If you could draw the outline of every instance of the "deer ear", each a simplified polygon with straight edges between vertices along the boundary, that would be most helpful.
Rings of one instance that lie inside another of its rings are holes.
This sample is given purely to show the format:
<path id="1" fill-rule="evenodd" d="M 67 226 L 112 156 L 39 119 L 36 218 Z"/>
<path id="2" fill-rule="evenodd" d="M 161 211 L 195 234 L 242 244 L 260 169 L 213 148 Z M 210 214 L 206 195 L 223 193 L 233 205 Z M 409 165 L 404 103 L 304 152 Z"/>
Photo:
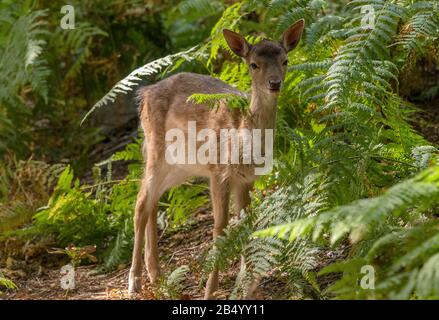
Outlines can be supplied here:
<path id="1" fill-rule="evenodd" d="M 233 52 L 237 55 L 244 58 L 247 56 L 250 50 L 250 46 L 243 36 L 230 30 L 224 28 L 223 33 L 224 37 L 228 45 Z"/>
<path id="2" fill-rule="evenodd" d="M 283 34 L 282 38 L 281 43 L 287 52 L 291 51 L 292 50 L 296 47 L 299 42 L 302 35 L 303 29 L 304 29 L 305 21 L 304 19 L 301 19 L 289 27 Z"/>

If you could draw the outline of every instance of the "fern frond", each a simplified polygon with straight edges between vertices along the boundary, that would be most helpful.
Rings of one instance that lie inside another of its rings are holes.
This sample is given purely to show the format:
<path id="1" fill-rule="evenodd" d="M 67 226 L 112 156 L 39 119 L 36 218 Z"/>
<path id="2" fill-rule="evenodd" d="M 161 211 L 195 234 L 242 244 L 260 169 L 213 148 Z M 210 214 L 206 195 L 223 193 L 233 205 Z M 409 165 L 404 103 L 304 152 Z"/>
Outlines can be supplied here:
<path id="1" fill-rule="evenodd" d="M 306 71 L 311 72 L 309 71 L 323 70 L 327 70 L 332 65 L 333 61 L 329 59 L 327 59 L 327 60 L 315 62 L 309 62 L 301 64 L 299 64 L 289 67 L 289 70 L 294 71 L 292 70 L 301 71 Z"/>
<path id="2" fill-rule="evenodd" d="M 191 61 L 196 58 L 193 55 L 198 46 L 196 46 L 187 50 L 166 56 L 166 57 L 155 60 L 131 72 L 128 76 L 121 80 L 102 98 L 88 111 L 81 121 L 81 126 L 87 118 L 96 110 L 106 105 L 110 102 L 114 102 L 116 98 L 119 94 L 125 94 L 130 91 L 136 86 L 143 76 L 148 76 L 160 72 L 163 68 L 171 65 L 180 59 L 187 61 Z"/>
<path id="3" fill-rule="evenodd" d="M 433 155 L 438 153 L 438 149 L 432 146 L 417 146 L 412 149 L 411 154 L 412 156 L 415 160 L 415 165 L 420 169 L 425 169 L 429 166 L 429 162 L 433 159 Z"/>
<path id="4" fill-rule="evenodd" d="M 439 299 L 439 252 L 429 258 L 426 263 L 422 267 L 417 275 L 416 288 L 416 292 L 420 297 Z"/>
<path id="5" fill-rule="evenodd" d="M 185 282 L 186 276 L 190 269 L 187 265 L 183 265 L 177 268 L 164 279 L 161 282 L 160 287 L 158 291 L 159 296 L 161 296 L 166 299 L 181 299 L 181 294 L 185 287 Z"/>
<path id="6" fill-rule="evenodd" d="M 439 20 L 437 12 L 431 11 L 421 11 L 414 14 L 402 29 L 402 31 L 394 45 L 400 45 L 408 51 L 414 50 L 415 51 L 420 51 L 421 45 L 421 38 L 435 40 L 433 39 L 437 39 L 439 31 Z"/>
<path id="7" fill-rule="evenodd" d="M 238 108 L 243 110 L 247 108 L 249 104 L 249 100 L 245 95 L 241 95 L 233 93 L 221 93 L 217 94 L 192 94 L 189 98 L 188 96 L 187 102 L 191 102 L 197 104 L 202 104 L 206 105 L 210 108 L 218 108 L 222 102 L 227 106 L 232 109 Z"/>
<path id="8" fill-rule="evenodd" d="M 221 17 L 212 29 L 211 33 L 210 54 L 209 60 L 207 62 L 207 67 L 211 66 L 213 62 L 216 58 L 220 49 L 221 48 L 231 52 L 230 48 L 227 45 L 222 33 L 223 29 L 229 29 L 233 31 L 237 31 L 237 25 L 238 23 L 244 15 L 241 12 L 242 2 L 238 2 L 225 9 Z"/>
<path id="9" fill-rule="evenodd" d="M 73 63 L 69 66 L 66 74 L 66 78 L 72 78 L 78 75 L 81 70 L 81 67 L 87 62 L 92 52 L 93 45 L 99 37 L 107 37 L 108 35 L 106 32 L 95 26 L 93 26 L 88 23 L 79 22 L 75 24 L 75 28 L 66 32 L 62 29 L 57 32 L 55 36 L 55 43 L 52 44 L 59 49 L 61 54 L 68 54 L 74 57 Z"/>
<path id="10" fill-rule="evenodd" d="M 98 269 L 98 272 L 101 272 L 113 270 L 121 264 L 128 262 L 130 260 L 132 252 L 134 235 L 133 230 L 133 226 L 132 219 L 128 217 L 123 225 L 122 229 L 118 232 L 115 240 L 111 248 L 108 249 L 106 255 L 104 262 L 103 267 Z"/>
<path id="11" fill-rule="evenodd" d="M 422 201 L 430 201 L 439 195 L 439 167 L 434 167 L 424 172 L 413 178 L 395 185 L 379 197 L 367 199 L 358 200 L 349 205 L 341 206 L 321 214 L 319 216 L 307 218 L 286 224 L 269 228 L 255 233 L 256 236 L 275 236 L 292 240 L 298 237 L 312 234 L 315 240 L 326 230 L 331 231 L 331 236 L 330 240 L 333 244 L 342 238 L 344 235 L 349 234 L 351 239 L 354 243 L 362 239 L 369 228 L 374 225 L 385 222 L 392 215 L 396 216 L 403 210 L 411 206 L 422 203 Z"/>
<path id="12" fill-rule="evenodd" d="M 0 82 L 4 88 L 8 90 L 3 94 L 0 90 L 0 100 L 10 100 L 12 96 L 16 96 L 16 91 L 25 85 L 31 83 L 33 90 L 47 101 L 48 99 L 48 93 L 47 78 L 50 73 L 47 63 L 41 56 L 48 36 L 47 24 L 44 20 L 47 15 L 47 11 L 42 10 L 38 10 L 28 14 L 18 17 L 11 16 L 2 23 L 6 38 L 0 45 L 0 51 L 1 55 L 0 62 L 0 68 L 2 72 L 0 75 Z"/>
<path id="13" fill-rule="evenodd" d="M 199 17 L 206 17 L 217 14 L 223 10 L 224 10 L 224 5 L 220 2 L 214 2 L 207 0 L 185 0 L 180 3 L 178 7 L 181 13 L 187 17 L 189 17 L 193 19 Z"/>

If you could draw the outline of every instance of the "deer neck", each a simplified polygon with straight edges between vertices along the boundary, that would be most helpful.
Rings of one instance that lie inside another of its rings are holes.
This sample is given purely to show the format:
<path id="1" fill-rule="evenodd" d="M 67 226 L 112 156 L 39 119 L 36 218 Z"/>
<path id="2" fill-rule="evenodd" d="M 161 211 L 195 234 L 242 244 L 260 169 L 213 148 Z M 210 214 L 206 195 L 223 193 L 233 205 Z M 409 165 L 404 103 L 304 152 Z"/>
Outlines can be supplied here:
<path id="1" fill-rule="evenodd" d="M 257 88 L 253 86 L 252 89 L 250 105 L 250 112 L 249 117 L 252 124 L 254 128 L 261 129 L 274 129 L 275 127 L 277 106 L 277 96 L 273 95 L 269 95 L 263 92 Z"/>

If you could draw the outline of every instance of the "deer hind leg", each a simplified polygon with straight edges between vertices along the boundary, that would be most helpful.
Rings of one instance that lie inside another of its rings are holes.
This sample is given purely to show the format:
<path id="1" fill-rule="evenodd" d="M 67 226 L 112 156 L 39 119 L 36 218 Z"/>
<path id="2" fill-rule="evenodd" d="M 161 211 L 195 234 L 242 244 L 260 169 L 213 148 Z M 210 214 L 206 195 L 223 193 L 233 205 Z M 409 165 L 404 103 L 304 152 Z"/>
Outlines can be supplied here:
<path id="1" fill-rule="evenodd" d="M 145 264 L 147 268 L 150 281 L 152 284 L 156 283 L 160 275 L 158 244 L 157 214 L 157 203 L 152 209 L 146 228 L 145 251 Z M 163 193 L 170 188 L 183 182 L 188 178 L 188 174 L 182 170 L 175 167 L 167 166 L 161 169 L 160 180 L 160 184 L 157 188 L 158 192 L 158 198 L 160 198 Z"/>
<path id="2" fill-rule="evenodd" d="M 129 277 L 129 284 L 128 293 L 131 294 L 140 292 L 141 288 L 141 281 L 142 265 L 141 260 L 142 256 L 143 240 L 145 232 L 145 228 L 147 223 L 149 210 L 147 206 L 151 206 L 151 197 L 149 193 L 150 187 L 150 182 L 151 178 L 147 173 L 142 181 L 140 189 L 137 198 L 134 219 L 134 234 L 135 232 L 132 262 Z"/>
<path id="3" fill-rule="evenodd" d="M 135 235 L 132 262 L 129 278 L 129 285 L 128 294 L 138 293 L 141 289 L 142 259 L 142 252 L 146 228 L 148 220 L 153 220 L 160 196 L 159 189 L 158 187 L 161 180 L 161 165 L 160 158 L 155 153 L 148 152 L 149 156 L 148 157 L 145 175 L 142 180 L 136 203 L 134 219 L 134 231 Z"/>
<path id="4" fill-rule="evenodd" d="M 213 237 L 214 241 L 217 236 L 222 234 L 224 229 L 227 225 L 228 221 L 228 214 L 229 196 L 230 194 L 229 189 L 229 185 L 228 181 L 224 182 L 220 179 L 222 178 L 217 176 L 212 176 L 210 183 L 210 191 L 212 203 L 214 219 Z M 218 277 L 219 273 L 216 265 L 209 276 L 206 286 L 204 299 L 210 299 L 213 297 L 213 293 L 218 289 Z"/>

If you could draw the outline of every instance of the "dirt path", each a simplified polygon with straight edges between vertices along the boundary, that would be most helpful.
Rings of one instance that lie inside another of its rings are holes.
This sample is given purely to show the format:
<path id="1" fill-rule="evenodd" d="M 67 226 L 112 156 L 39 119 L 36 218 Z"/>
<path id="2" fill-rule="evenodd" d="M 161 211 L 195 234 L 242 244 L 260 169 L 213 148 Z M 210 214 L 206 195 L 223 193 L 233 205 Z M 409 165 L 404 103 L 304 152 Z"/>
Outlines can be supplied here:
<path id="1" fill-rule="evenodd" d="M 1 298 L 12 299 L 91 299 L 95 300 L 110 299 L 128 299 L 127 292 L 127 285 L 129 266 L 123 266 L 118 270 L 110 273 L 99 275 L 89 275 L 97 266 L 92 265 L 88 266 L 82 266 L 75 269 L 75 282 L 76 286 L 75 290 L 66 291 L 61 288 L 60 281 L 61 277 L 60 268 L 41 268 L 36 272 L 28 272 L 17 279 L 13 279 L 19 290 L 10 290 Z M 160 262 L 163 273 L 168 274 L 180 266 L 188 265 L 190 269 L 189 273 L 185 276 L 184 289 L 180 298 L 185 299 L 202 299 L 203 287 L 199 282 L 205 274 L 200 265 L 204 255 L 211 245 L 213 220 L 209 212 L 205 210 L 197 213 L 191 223 L 177 232 L 161 238 L 159 246 L 160 252 Z M 237 265 L 221 275 L 220 280 L 222 285 L 217 297 L 226 298 L 229 294 L 234 282 L 238 269 Z M 136 298 L 141 299 L 156 299 L 164 297 L 150 286 L 145 270 L 143 276 L 144 280 L 142 293 Z M 19 269 L 18 274 L 24 274 Z"/>

